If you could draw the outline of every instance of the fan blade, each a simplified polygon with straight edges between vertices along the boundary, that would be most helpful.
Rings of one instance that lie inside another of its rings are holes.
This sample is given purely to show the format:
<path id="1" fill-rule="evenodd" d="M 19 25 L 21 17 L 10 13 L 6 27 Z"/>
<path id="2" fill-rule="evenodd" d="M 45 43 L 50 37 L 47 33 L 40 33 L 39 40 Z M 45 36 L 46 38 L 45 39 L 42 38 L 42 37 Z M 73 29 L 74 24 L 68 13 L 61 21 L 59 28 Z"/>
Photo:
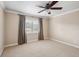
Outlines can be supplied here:
<path id="1" fill-rule="evenodd" d="M 53 7 L 49 9 L 55 10 L 59 10 L 63 8 L 61 7 Z"/>
<path id="2" fill-rule="evenodd" d="M 46 9 L 42 10 L 37 13 L 40 13 L 46 10 Z"/>
<path id="3" fill-rule="evenodd" d="M 44 8 L 46 7 L 40 6 L 37 7 Z"/>
<path id="4" fill-rule="evenodd" d="M 50 7 L 54 6 L 58 1 L 54 1 L 48 6 Z"/>

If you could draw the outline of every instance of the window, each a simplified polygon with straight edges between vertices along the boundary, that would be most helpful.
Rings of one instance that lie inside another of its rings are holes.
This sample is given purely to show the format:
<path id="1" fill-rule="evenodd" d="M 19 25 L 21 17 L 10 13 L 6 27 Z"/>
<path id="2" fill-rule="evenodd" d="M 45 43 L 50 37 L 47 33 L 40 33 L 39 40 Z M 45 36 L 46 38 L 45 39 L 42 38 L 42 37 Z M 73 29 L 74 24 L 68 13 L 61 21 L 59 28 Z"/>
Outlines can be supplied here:
<path id="1" fill-rule="evenodd" d="M 25 25 L 25 29 L 27 33 L 38 33 L 39 29 L 39 24 L 38 20 L 31 20 L 27 19 Z"/>

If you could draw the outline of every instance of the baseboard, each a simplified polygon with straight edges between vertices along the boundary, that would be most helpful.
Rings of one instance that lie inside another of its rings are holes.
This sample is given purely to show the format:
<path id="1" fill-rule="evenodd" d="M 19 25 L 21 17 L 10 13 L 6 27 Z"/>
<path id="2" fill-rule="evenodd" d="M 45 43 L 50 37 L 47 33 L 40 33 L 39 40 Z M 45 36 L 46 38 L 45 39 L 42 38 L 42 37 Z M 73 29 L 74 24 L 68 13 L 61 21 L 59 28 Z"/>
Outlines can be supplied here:
<path id="1" fill-rule="evenodd" d="M 5 47 L 15 46 L 19 44 L 18 43 L 15 43 L 11 44 L 5 45 Z"/>
<path id="2" fill-rule="evenodd" d="M 79 45 L 77 45 L 70 43 L 63 41 L 55 39 L 50 39 L 53 40 L 64 44 L 77 48 L 79 48 Z"/>

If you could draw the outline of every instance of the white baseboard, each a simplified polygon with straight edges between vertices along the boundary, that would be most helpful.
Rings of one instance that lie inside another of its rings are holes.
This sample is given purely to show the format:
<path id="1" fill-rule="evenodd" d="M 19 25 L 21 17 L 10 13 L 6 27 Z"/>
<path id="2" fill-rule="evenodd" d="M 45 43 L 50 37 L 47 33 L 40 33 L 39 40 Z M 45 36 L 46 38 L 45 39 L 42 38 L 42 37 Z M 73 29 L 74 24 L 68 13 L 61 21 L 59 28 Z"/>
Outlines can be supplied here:
<path id="1" fill-rule="evenodd" d="M 77 45 L 70 43 L 63 41 L 55 39 L 50 39 L 53 40 L 64 44 L 77 48 L 79 48 L 79 45 Z"/>
<path id="2" fill-rule="evenodd" d="M 19 44 L 18 43 L 15 43 L 11 44 L 5 45 L 5 47 L 15 46 Z"/>

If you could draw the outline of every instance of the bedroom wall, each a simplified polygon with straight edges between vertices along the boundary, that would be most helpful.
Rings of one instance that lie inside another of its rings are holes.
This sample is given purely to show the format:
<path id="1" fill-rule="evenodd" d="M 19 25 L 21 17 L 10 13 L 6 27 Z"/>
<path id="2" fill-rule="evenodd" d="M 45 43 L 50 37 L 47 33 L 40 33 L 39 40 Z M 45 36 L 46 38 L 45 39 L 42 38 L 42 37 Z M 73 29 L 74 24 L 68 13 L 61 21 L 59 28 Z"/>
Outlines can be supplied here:
<path id="1" fill-rule="evenodd" d="M 65 14 L 59 16 L 51 17 L 49 23 L 49 27 L 50 31 L 49 29 L 50 34 L 49 32 L 50 36 L 50 39 L 55 40 L 56 40 L 69 43 L 74 45 L 78 45 L 79 47 L 79 10 L 69 13 Z"/>
<path id="2" fill-rule="evenodd" d="M 13 45 L 17 44 L 18 38 L 18 30 L 19 20 L 19 16 L 17 14 L 9 13 L 6 12 L 5 15 L 5 46 L 12 44 L 15 44 Z"/>
<path id="3" fill-rule="evenodd" d="M 2 5 L 4 3 L 0 2 L 0 57 L 2 53 L 4 48 L 4 11 Z"/>

